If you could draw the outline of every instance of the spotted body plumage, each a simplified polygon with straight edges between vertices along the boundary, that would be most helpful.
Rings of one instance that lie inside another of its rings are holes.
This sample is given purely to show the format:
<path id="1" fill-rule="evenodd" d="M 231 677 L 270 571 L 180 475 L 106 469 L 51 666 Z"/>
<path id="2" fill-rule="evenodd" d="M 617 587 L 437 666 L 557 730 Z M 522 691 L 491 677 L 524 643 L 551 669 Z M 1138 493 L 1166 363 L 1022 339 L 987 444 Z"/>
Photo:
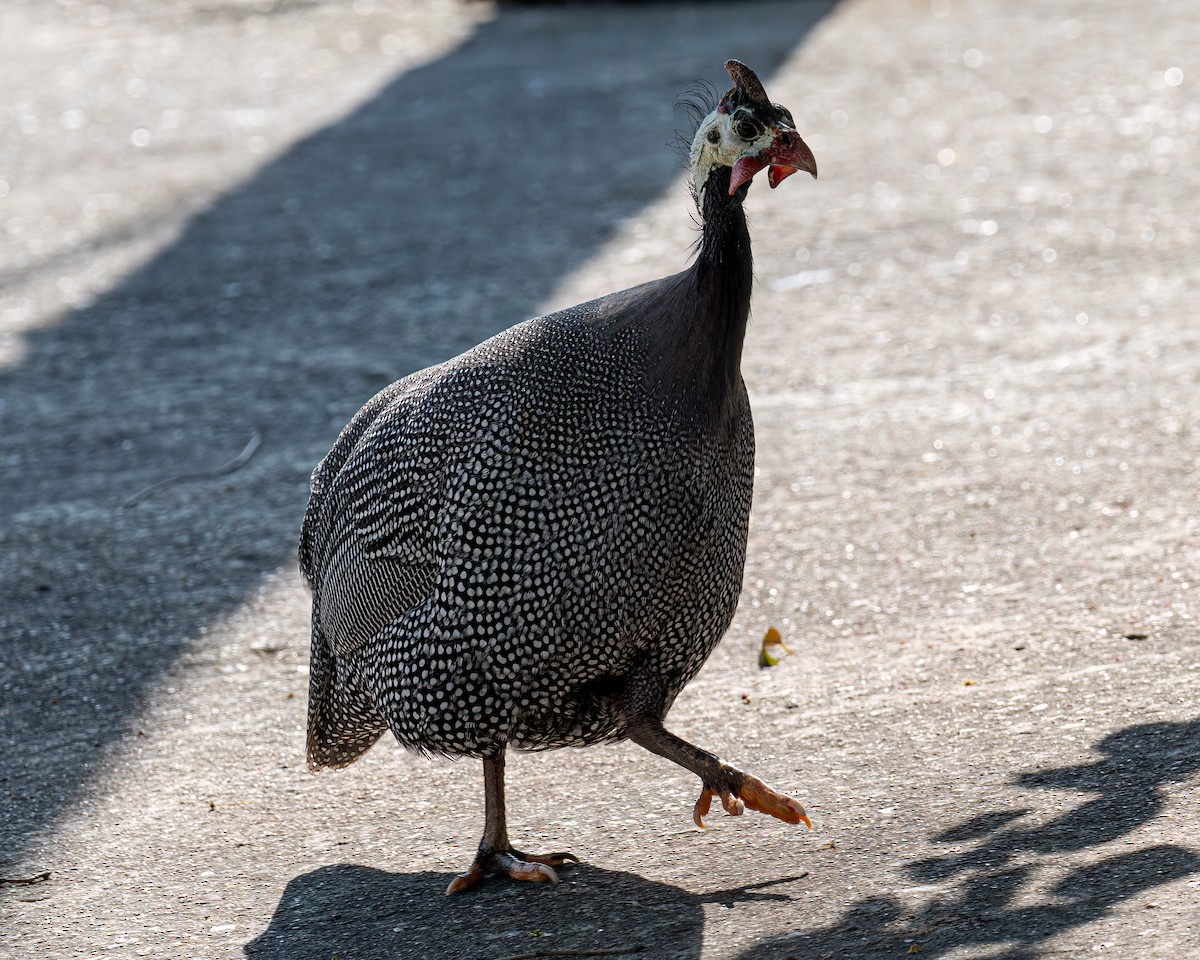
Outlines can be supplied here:
<path id="1" fill-rule="evenodd" d="M 413 374 L 370 400 L 316 471 L 301 556 L 315 596 L 310 761 L 314 767 L 346 765 L 388 727 L 403 745 L 434 754 L 489 756 L 506 744 L 529 749 L 582 745 L 625 736 L 621 708 L 633 697 L 661 717 L 703 663 L 730 623 L 740 589 L 753 475 L 753 433 L 748 402 L 739 378 L 735 400 L 714 413 L 655 382 L 651 356 L 662 317 L 673 301 L 666 287 L 654 296 L 595 302 L 518 325 L 446 364 Z M 339 702 L 353 689 L 355 710 Z"/>

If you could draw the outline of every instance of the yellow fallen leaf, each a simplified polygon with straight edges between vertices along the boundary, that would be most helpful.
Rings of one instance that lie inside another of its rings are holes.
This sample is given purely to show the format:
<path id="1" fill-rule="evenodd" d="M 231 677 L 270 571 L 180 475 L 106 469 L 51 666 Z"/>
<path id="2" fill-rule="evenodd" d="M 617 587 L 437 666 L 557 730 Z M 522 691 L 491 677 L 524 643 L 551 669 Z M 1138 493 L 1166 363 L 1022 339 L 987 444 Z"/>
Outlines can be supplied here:
<path id="1" fill-rule="evenodd" d="M 783 656 L 789 655 L 793 652 L 784 645 L 779 631 L 773 627 L 769 627 L 764 636 L 760 649 L 758 660 L 758 664 L 761 669 L 765 669 L 775 666 L 782 660 Z"/>

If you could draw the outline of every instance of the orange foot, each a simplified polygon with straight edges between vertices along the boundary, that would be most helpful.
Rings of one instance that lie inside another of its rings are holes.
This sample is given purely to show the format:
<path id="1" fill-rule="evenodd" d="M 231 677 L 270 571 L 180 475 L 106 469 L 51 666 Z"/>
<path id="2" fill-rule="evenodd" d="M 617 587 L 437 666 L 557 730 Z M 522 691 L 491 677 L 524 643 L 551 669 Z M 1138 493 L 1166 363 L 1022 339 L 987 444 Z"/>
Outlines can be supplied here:
<path id="1" fill-rule="evenodd" d="M 695 805 L 693 813 L 694 822 L 702 829 L 707 829 L 702 819 L 710 810 L 713 797 L 720 796 L 724 808 L 730 815 L 740 816 L 746 808 L 768 814 L 791 824 L 803 823 L 811 830 L 812 824 L 799 802 L 773 789 L 752 775 L 744 774 L 744 783 L 739 793 L 735 795 L 727 789 L 716 789 L 705 787 Z"/>
<path id="2" fill-rule="evenodd" d="M 566 862 L 579 862 L 575 856 L 567 852 L 559 852 L 543 855 L 527 854 L 511 849 L 506 851 L 490 853 L 477 859 L 465 873 L 455 877 L 446 890 L 446 896 L 459 893 L 475 887 L 489 874 L 503 874 L 513 879 L 532 882 L 561 882 L 554 868 L 563 866 Z"/>

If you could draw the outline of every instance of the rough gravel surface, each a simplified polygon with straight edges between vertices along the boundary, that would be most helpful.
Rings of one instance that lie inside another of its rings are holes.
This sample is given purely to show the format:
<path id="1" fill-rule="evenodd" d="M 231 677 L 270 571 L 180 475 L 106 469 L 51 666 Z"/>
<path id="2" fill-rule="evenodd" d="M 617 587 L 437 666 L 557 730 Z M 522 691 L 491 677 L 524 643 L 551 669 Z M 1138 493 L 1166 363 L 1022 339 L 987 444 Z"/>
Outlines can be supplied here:
<path id="1" fill-rule="evenodd" d="M 623 948 L 666 960 L 935 957 L 948 960 L 1200 956 L 1199 699 L 1200 245 L 1200 23 L 1189 1 L 886 0 L 514 9 L 448 0 L 109 0 L 5 0 L 0 13 L 0 664 L 0 957 L 504 959 Z M 800 797 L 815 821 L 813 833 L 751 815 L 690 826 L 695 778 L 629 745 L 510 758 L 510 826 L 519 845 L 579 854 L 558 887 L 490 883 L 454 901 L 441 891 L 470 860 L 483 824 L 479 765 L 417 759 L 384 742 L 348 771 L 312 776 L 303 767 L 308 601 L 292 559 L 309 472 L 350 414 L 380 386 L 526 317 L 681 269 L 694 236 L 673 133 L 672 97 L 696 77 L 719 83 L 728 56 L 754 65 L 815 151 L 822 175 L 750 193 L 758 282 L 744 368 L 758 419 L 758 473 L 744 599 L 728 637 L 670 714 L 671 728 Z M 766 673 L 756 667 L 759 638 L 774 624 L 795 653 Z M 219 473 L 258 434 L 262 445 L 241 468 Z"/>

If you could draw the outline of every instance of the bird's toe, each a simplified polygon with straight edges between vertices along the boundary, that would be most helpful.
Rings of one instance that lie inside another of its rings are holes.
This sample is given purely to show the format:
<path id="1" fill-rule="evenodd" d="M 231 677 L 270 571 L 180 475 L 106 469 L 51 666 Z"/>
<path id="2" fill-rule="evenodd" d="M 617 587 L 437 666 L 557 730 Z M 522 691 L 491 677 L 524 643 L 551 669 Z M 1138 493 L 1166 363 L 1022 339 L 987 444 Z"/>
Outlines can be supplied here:
<path id="1" fill-rule="evenodd" d="M 797 801 L 775 790 L 756 777 L 747 774 L 739 796 L 749 809 L 767 814 L 792 824 L 798 824 L 802 822 L 811 830 L 812 825 L 802 805 Z"/>
<path id="2" fill-rule="evenodd" d="M 544 882 L 559 883 L 560 879 L 556 871 L 547 863 L 532 859 L 521 859 L 512 852 L 496 853 L 492 858 L 495 872 L 501 872 L 513 879 L 531 882 Z"/>
<path id="3" fill-rule="evenodd" d="M 739 816 L 744 812 L 745 806 L 741 798 L 726 788 L 715 789 L 706 786 L 702 790 L 701 794 L 693 809 L 693 821 L 702 829 L 708 829 L 706 825 L 702 818 L 710 812 L 713 796 L 719 796 L 723 806 L 727 813 L 733 816 Z"/>
<path id="4" fill-rule="evenodd" d="M 449 885 L 446 891 L 447 896 L 457 894 L 470 889 L 479 884 L 485 878 L 487 870 L 477 861 L 464 873 L 455 877 Z"/>
<path id="5" fill-rule="evenodd" d="M 447 896 L 466 891 L 476 886 L 489 874 L 503 875 L 518 881 L 559 883 L 560 879 L 555 869 L 571 862 L 578 863 L 579 859 L 569 852 L 557 852 L 546 854 L 528 854 L 512 849 L 483 854 L 465 873 L 453 878 L 446 891 Z"/>
<path id="6" fill-rule="evenodd" d="M 532 863 L 542 864 L 552 867 L 560 867 L 567 863 L 578 863 L 579 859 L 569 852 L 557 852 L 546 854 L 527 854 L 515 850 L 511 852 L 519 859 Z"/>
<path id="7" fill-rule="evenodd" d="M 746 808 L 770 815 L 793 824 L 803 823 L 811 830 L 812 825 L 802 805 L 797 801 L 775 790 L 756 777 L 734 771 L 742 780 L 742 786 L 736 793 L 723 786 L 715 787 L 705 785 L 693 809 L 693 820 L 701 829 L 707 829 L 703 819 L 711 809 L 713 798 L 719 796 L 726 812 L 734 816 L 740 816 Z"/>

